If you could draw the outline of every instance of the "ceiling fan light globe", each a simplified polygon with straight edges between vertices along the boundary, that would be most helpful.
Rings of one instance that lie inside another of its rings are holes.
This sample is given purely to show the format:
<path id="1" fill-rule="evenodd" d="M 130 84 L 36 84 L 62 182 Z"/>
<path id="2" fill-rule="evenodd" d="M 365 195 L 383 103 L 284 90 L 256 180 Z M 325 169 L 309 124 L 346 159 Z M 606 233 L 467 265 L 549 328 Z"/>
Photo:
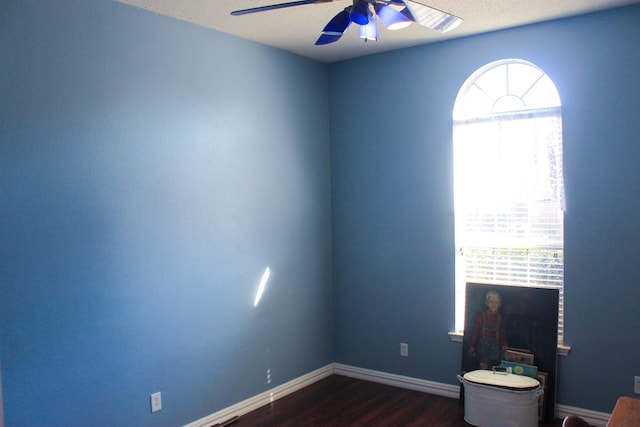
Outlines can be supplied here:
<path id="1" fill-rule="evenodd" d="M 363 0 L 358 0 L 354 2 L 354 3 L 349 16 L 352 21 L 360 25 L 367 25 L 369 22 L 369 6 L 367 2 Z"/>
<path id="2" fill-rule="evenodd" d="M 385 5 L 375 5 L 376 13 L 378 17 L 385 27 L 390 30 L 398 30 L 406 27 L 410 25 L 412 21 L 405 15 L 395 9 Z"/>
<path id="3" fill-rule="evenodd" d="M 403 29 L 411 25 L 411 22 L 403 22 L 401 23 L 395 23 L 385 27 L 388 28 L 386 29 L 393 31 Z"/>
<path id="4" fill-rule="evenodd" d="M 374 16 L 370 13 L 367 25 L 361 25 L 359 28 L 359 36 L 365 40 L 365 41 L 369 40 L 376 41 L 378 40 L 378 33 L 377 22 Z"/>

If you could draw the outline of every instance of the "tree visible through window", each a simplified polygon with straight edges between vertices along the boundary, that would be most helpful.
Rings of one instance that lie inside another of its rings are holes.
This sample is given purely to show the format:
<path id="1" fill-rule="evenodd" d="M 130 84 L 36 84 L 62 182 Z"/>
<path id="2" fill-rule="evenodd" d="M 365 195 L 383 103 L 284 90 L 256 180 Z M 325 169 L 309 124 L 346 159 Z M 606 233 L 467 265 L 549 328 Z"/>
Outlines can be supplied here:
<path id="1" fill-rule="evenodd" d="M 559 342 L 562 343 L 563 289 L 564 268 L 563 255 L 563 218 L 564 190 L 562 172 L 562 120 L 560 99 L 554 84 L 540 68 L 526 61 L 511 59 L 491 63 L 476 71 L 463 85 L 457 97 L 453 113 L 456 266 L 456 330 L 463 331 L 465 288 L 467 282 L 556 288 L 560 290 L 560 309 Z"/>

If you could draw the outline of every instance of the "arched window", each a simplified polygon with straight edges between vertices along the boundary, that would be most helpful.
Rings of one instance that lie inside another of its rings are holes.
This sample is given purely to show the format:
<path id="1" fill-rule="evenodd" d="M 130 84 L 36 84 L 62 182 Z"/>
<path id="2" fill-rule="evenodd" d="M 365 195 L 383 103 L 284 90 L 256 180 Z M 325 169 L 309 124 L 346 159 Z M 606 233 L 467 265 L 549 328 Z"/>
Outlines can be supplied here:
<path id="1" fill-rule="evenodd" d="M 562 343 L 562 313 L 564 266 L 563 259 L 563 218 L 564 192 L 562 172 L 562 119 L 560 98 L 553 82 L 540 68 L 524 60 L 508 59 L 488 64 L 472 74 L 459 91 L 453 113 L 456 264 L 456 330 L 463 331 L 466 282 L 560 288 L 560 310 L 559 343 Z"/>

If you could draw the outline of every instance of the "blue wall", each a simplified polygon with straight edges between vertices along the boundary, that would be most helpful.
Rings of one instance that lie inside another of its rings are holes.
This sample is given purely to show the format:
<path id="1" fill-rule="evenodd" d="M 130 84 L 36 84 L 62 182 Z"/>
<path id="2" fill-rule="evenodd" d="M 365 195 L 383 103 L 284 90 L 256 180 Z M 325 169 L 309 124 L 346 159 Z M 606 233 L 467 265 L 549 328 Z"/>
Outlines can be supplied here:
<path id="1" fill-rule="evenodd" d="M 556 83 L 563 105 L 567 209 L 565 223 L 565 342 L 573 348 L 568 357 L 559 360 L 558 403 L 609 413 L 619 395 L 633 394 L 633 376 L 640 374 L 640 330 L 637 326 L 640 301 L 640 80 L 640 5 L 615 10 L 415 48 L 333 64 L 331 68 L 332 189 L 336 362 L 453 384 L 461 361 L 461 344 L 451 342 L 446 334 L 454 328 L 454 270 L 451 113 L 458 90 L 474 70 L 495 60 L 515 57 L 531 61 L 545 70 Z M 409 358 L 399 357 L 399 342 L 409 342 Z M 597 370 L 605 370 L 607 374 L 591 375 Z"/>
<path id="2" fill-rule="evenodd" d="M 108 0 L 59 0 L 55 2 L 11 0 L 0 5 L 0 345 L 6 426 L 175 426 L 188 423 L 333 362 L 329 138 L 328 66 L 290 54 Z M 272 272 L 262 301 L 252 306 L 260 279 L 267 265 Z M 149 394 L 162 391 L 163 411 L 150 414 Z"/>
<path id="3" fill-rule="evenodd" d="M 0 8 L 0 344 L 6 425 L 175 426 L 188 423 L 334 361 L 455 385 L 462 348 L 447 337 L 454 323 L 451 113 L 458 88 L 475 69 L 498 58 L 518 57 L 537 63 L 555 80 L 563 102 L 567 201 L 566 230 L 566 341 L 573 350 L 559 365 L 558 403 L 609 412 L 618 395 L 632 393 L 632 376 L 640 374 L 640 331 L 634 327 L 640 302 L 639 141 L 640 6 L 632 7 L 326 65 L 108 0 L 40 2 L 33 0 L 8 0 Z M 252 307 L 260 278 L 267 265 L 272 273 L 263 301 Z M 163 411 L 150 414 L 149 394 L 162 390 Z M 410 343 L 410 357 L 399 357 L 399 342 Z M 353 94 L 354 75 L 364 90 Z M 589 373 L 610 366 L 603 378 Z"/>

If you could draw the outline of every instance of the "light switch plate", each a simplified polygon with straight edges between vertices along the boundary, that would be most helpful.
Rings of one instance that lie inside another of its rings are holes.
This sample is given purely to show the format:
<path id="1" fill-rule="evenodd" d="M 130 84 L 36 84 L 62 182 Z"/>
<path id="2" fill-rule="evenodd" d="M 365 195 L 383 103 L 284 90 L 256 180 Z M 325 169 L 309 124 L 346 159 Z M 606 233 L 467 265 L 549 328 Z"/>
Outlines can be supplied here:
<path id="1" fill-rule="evenodd" d="M 408 357 L 408 344 L 406 343 L 401 343 L 400 346 L 400 355 L 403 356 Z"/>
<path id="2" fill-rule="evenodd" d="M 157 412 L 161 410 L 162 408 L 161 392 L 157 392 L 152 394 L 151 394 L 150 398 L 151 406 L 151 412 Z"/>

